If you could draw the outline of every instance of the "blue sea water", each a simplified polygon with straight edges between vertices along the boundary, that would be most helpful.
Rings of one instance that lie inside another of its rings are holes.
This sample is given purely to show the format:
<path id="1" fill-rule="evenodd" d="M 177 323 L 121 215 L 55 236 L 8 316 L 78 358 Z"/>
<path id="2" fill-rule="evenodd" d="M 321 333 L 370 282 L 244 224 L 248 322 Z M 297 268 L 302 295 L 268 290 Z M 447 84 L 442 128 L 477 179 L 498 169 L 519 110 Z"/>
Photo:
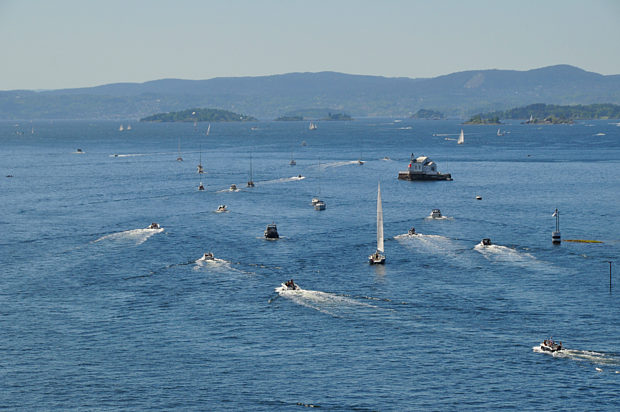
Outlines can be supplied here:
<path id="1" fill-rule="evenodd" d="M 256 124 L 213 124 L 207 137 L 207 124 L 131 124 L 132 130 L 118 132 L 119 121 L 0 122 L 1 257 L 0 284 L 0 410 L 168 410 L 285 411 L 319 407 L 325 411 L 492 410 L 614 411 L 620 409 L 619 277 L 616 288 L 609 290 L 609 260 L 616 275 L 620 248 L 620 128 L 615 121 L 586 121 L 574 125 L 534 126 L 508 122 L 501 137 L 493 126 L 462 126 L 455 120 L 442 121 L 363 119 L 351 122 L 319 122 L 317 131 L 309 131 L 307 123 L 263 122 Z M 450 182 L 409 182 L 396 180 L 412 154 L 428 156 L 455 179 Z M 367 258 L 376 248 L 376 195 L 381 180 L 387 259 L 385 266 L 369 266 Z M 604 243 L 550 243 L 558 208 L 563 239 L 599 240 Z M 536 349 L 541 341 L 552 336 L 569 350 L 551 355 Z M 276 222 L 281 238 L 275 242 L 262 239 L 266 224 Z M 281 283 L 292 278 L 304 291 L 275 293 Z M 309 203 L 320 188 L 327 210 L 315 211 Z M 431 209 L 440 208 L 446 219 L 428 219 Z M 197 260 L 208 250 L 215 254 L 215 263 Z M 491 238 L 494 247 L 476 247 L 482 238 Z M 455 144 L 461 129 L 465 131 L 466 145 Z M 244 187 L 250 176 L 250 157 L 255 188 Z M 161 224 L 162 230 L 145 230 L 152 221 Z M 226 204 L 230 212 L 214 213 L 219 204 Z M 195 173 L 200 157 L 206 174 Z M 411 226 L 421 235 L 406 235 Z"/>

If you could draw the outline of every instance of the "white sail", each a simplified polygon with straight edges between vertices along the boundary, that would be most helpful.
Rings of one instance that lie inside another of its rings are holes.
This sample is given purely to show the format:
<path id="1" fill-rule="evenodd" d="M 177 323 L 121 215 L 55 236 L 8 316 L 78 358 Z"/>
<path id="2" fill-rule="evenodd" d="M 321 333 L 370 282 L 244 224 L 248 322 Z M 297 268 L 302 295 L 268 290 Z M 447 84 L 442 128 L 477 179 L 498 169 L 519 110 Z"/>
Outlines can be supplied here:
<path id="1" fill-rule="evenodd" d="M 207 135 L 209 135 L 210 129 L 210 125 L 209 123 L 208 128 L 206 134 Z"/>
<path id="2" fill-rule="evenodd" d="M 131 130 L 131 126 L 129 124 L 127 127 L 127 130 Z"/>
<path id="3" fill-rule="evenodd" d="M 464 144 L 464 133 L 462 129 L 461 132 L 457 142 L 457 144 Z"/>
<path id="4" fill-rule="evenodd" d="M 122 125 L 122 123 L 119 128 L 119 131 L 124 131 L 124 129 Z"/>
<path id="5" fill-rule="evenodd" d="M 380 182 L 378 186 L 377 210 L 377 250 L 382 253 L 384 252 L 383 224 L 382 204 L 381 197 L 380 186 Z"/>

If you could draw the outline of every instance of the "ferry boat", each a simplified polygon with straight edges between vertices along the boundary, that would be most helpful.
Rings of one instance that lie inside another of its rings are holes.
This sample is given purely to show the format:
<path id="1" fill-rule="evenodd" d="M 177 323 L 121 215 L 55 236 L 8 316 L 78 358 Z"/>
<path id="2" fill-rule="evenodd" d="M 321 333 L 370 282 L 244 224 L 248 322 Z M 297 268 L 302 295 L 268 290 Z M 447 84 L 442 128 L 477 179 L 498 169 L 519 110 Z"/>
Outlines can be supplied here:
<path id="1" fill-rule="evenodd" d="M 452 181 L 451 174 L 443 174 L 437 171 L 437 165 L 428 156 L 420 156 L 416 158 L 412 152 L 410 162 L 406 171 L 400 171 L 398 177 L 399 180 L 403 180 L 412 181 L 416 180 L 433 181 L 443 180 Z"/>

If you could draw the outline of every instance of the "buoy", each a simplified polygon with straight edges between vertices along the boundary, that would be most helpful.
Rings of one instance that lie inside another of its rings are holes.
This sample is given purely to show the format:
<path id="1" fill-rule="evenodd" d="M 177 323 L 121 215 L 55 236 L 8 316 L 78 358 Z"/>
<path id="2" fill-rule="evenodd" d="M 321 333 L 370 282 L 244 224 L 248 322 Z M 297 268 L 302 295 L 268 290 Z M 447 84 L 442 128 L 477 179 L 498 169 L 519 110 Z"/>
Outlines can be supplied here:
<path id="1" fill-rule="evenodd" d="M 555 244 L 560 244 L 561 242 L 561 234 L 559 230 L 559 213 L 556 207 L 555 213 L 551 216 L 556 218 L 556 230 L 552 232 L 552 243 Z"/>

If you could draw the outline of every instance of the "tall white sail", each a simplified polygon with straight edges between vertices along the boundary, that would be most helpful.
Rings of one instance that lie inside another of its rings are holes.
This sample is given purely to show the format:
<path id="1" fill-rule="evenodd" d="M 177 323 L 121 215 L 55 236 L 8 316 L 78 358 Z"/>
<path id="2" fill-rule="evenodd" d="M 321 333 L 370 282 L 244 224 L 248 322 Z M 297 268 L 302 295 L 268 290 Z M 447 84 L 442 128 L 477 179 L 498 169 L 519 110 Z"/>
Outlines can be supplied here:
<path id="1" fill-rule="evenodd" d="M 464 133 L 462 129 L 461 132 L 461 133 L 458 139 L 457 144 L 464 144 Z"/>
<path id="2" fill-rule="evenodd" d="M 377 250 L 382 253 L 384 252 L 383 224 L 382 203 L 381 199 L 380 182 L 378 186 L 377 210 Z"/>

